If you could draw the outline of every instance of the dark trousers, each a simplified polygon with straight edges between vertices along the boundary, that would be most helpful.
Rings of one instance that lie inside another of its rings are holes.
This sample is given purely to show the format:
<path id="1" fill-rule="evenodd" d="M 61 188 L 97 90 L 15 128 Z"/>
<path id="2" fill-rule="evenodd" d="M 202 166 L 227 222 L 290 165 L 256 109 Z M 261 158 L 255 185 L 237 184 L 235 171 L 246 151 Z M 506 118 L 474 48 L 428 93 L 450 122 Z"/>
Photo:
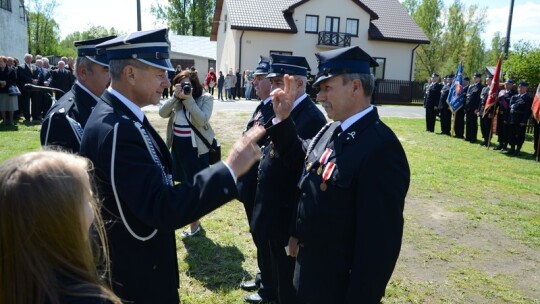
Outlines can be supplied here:
<path id="1" fill-rule="evenodd" d="M 465 112 L 463 108 L 462 108 L 455 112 L 454 117 L 454 129 L 455 137 L 459 138 L 463 138 L 464 137 L 465 119 Z"/>
<path id="2" fill-rule="evenodd" d="M 303 303 L 296 297 L 296 289 L 294 288 L 293 281 L 295 265 L 296 259 L 286 255 L 284 248 L 287 244 L 287 242 L 271 240 L 270 245 L 272 256 L 272 264 L 274 273 L 274 277 L 276 280 L 278 304 L 296 304 Z"/>
<path id="3" fill-rule="evenodd" d="M 504 122 L 505 118 L 506 117 L 502 114 L 498 114 L 497 117 L 497 128 L 498 142 L 500 147 L 506 147 L 508 143 L 508 124 Z"/>
<path id="4" fill-rule="evenodd" d="M 31 115 L 33 120 L 38 120 L 42 119 L 43 103 L 46 96 L 45 93 L 39 92 L 32 92 L 31 95 Z"/>
<path id="5" fill-rule="evenodd" d="M 174 136 L 172 145 L 171 154 L 173 161 L 173 176 L 174 180 L 184 183 L 193 183 L 193 177 L 200 171 L 209 167 L 208 153 L 198 155 L 198 149 L 192 146 L 191 138 L 187 137 L 180 137 Z"/>
<path id="6" fill-rule="evenodd" d="M 484 116 L 486 117 L 481 117 L 480 120 L 480 125 L 482 136 L 486 145 L 491 140 L 490 133 L 491 128 L 492 120 L 489 116 L 491 114 L 488 114 Z"/>
<path id="7" fill-rule="evenodd" d="M 451 123 L 452 113 L 450 109 L 442 109 L 440 113 L 440 117 L 441 133 L 443 134 L 450 135 L 451 129 Z"/>
<path id="8" fill-rule="evenodd" d="M 272 257 L 270 243 L 266 238 L 262 238 L 256 235 L 257 234 L 252 234 L 254 242 L 257 248 L 257 261 L 261 275 L 260 276 L 260 287 L 257 293 L 264 299 L 272 300 L 276 299 L 277 292 L 275 284 L 276 280 L 274 276 L 272 264 Z"/>
<path id="9" fill-rule="evenodd" d="M 232 100 L 236 99 L 237 94 L 237 90 L 236 87 L 231 87 L 230 92 L 231 90 L 231 99 L 234 99 Z"/>
<path id="10" fill-rule="evenodd" d="M 426 131 L 433 132 L 434 132 L 435 126 L 436 116 L 436 112 L 433 106 L 426 106 Z"/>
<path id="11" fill-rule="evenodd" d="M 477 138 L 478 124 L 478 118 L 477 114 L 473 111 L 470 111 L 466 112 L 466 140 L 472 142 L 476 142 Z"/>
<path id="12" fill-rule="evenodd" d="M 208 89 L 210 94 L 213 95 L 214 95 L 214 88 L 216 87 L 210 87 L 209 85 Z"/>
<path id="13" fill-rule="evenodd" d="M 218 100 L 224 100 L 223 90 L 223 86 L 219 87 L 218 88 Z"/>
<path id="14" fill-rule="evenodd" d="M 516 150 L 520 151 L 525 139 L 526 129 L 526 125 L 516 124 L 509 124 L 509 143 L 511 147 L 511 150 L 517 149 Z"/>
<path id="15" fill-rule="evenodd" d="M 21 90 L 22 95 L 21 93 L 19 100 L 18 98 L 19 106 L 18 104 L 20 113 L 24 116 L 25 120 L 30 120 L 31 117 L 30 112 L 30 104 L 31 94 L 32 93 L 27 90 Z"/>

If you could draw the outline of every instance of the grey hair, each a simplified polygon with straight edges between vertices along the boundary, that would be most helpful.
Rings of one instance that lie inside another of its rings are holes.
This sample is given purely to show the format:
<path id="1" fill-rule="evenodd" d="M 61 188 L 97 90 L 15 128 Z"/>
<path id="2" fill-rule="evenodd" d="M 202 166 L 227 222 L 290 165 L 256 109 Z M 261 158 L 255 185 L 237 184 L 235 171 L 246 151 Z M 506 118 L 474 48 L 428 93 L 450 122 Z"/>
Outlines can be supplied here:
<path id="1" fill-rule="evenodd" d="M 89 59 L 85 57 L 77 57 L 75 64 L 75 68 L 74 73 L 76 77 L 77 75 L 77 71 L 79 66 L 84 66 L 87 70 L 92 71 L 93 71 L 93 66 L 95 63 Z"/>
<path id="2" fill-rule="evenodd" d="M 305 76 L 293 75 L 294 79 L 297 80 L 301 80 L 303 84 L 303 88 L 304 92 L 306 91 L 307 83 L 307 77 Z"/>
<path id="3" fill-rule="evenodd" d="M 142 62 L 135 59 L 120 59 L 116 60 L 110 60 L 109 65 L 109 70 L 110 76 L 112 80 L 119 80 L 121 76 L 123 70 L 127 65 L 131 65 L 139 69 L 145 69 L 149 66 Z"/>
<path id="4" fill-rule="evenodd" d="M 371 74 L 355 73 L 352 73 L 348 74 L 343 74 L 341 75 L 343 79 L 343 84 L 346 84 L 353 80 L 357 79 L 361 81 L 365 96 L 366 97 L 371 98 L 372 95 L 374 91 L 375 83 L 375 77 Z"/>

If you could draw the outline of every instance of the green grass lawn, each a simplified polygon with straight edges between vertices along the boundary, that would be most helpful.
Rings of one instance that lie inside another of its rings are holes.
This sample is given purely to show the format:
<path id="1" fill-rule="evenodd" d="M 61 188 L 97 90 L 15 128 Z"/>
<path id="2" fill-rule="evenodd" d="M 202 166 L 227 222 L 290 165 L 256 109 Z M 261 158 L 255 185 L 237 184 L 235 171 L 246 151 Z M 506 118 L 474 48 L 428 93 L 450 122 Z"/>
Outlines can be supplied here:
<path id="1" fill-rule="evenodd" d="M 533 161 L 531 141 L 525 143 L 521 157 L 509 157 L 499 152 L 454 138 L 425 132 L 424 119 L 385 118 L 382 120 L 393 129 L 403 143 L 411 168 L 411 184 L 405 208 L 405 230 L 401 255 L 388 288 L 384 303 L 540 303 L 540 163 Z M 255 248 L 251 240 L 243 207 L 237 200 L 202 218 L 203 234 L 190 239 L 184 239 L 177 233 L 181 283 L 180 291 L 182 303 L 243 303 L 243 297 L 250 294 L 239 289 L 239 283 L 256 272 Z M 0 127 L 0 161 L 24 152 L 39 149 L 39 126 L 19 125 L 16 131 Z M 247 114 L 214 113 L 212 120 L 214 128 L 223 144 L 223 153 L 226 154 L 233 140 L 238 137 L 247 119 Z M 148 113 L 149 118 L 163 135 L 164 120 L 157 119 L 153 113 Z"/>

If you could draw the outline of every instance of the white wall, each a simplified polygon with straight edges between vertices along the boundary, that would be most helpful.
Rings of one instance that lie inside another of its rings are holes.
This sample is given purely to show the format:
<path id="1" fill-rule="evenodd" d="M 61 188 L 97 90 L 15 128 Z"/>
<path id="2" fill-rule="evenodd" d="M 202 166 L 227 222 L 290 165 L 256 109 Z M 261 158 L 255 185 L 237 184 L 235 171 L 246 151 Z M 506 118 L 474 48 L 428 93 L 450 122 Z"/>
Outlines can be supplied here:
<path id="1" fill-rule="evenodd" d="M 26 20 L 20 18 L 19 0 L 11 0 L 11 12 L 0 8 L 0 55 L 3 55 L 18 58 L 20 62 L 23 62 L 23 57 L 28 51 L 28 41 Z"/>

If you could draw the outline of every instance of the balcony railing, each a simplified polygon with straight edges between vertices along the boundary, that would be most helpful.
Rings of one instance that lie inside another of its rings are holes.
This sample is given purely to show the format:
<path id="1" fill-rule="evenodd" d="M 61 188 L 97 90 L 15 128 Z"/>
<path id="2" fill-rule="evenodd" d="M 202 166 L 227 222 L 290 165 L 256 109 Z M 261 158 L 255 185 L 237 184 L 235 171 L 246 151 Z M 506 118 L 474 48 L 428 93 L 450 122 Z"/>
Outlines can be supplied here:
<path id="1" fill-rule="evenodd" d="M 330 46 L 339 47 L 347 47 L 351 45 L 351 35 L 352 34 L 335 32 L 322 31 L 318 33 L 318 45 Z"/>

